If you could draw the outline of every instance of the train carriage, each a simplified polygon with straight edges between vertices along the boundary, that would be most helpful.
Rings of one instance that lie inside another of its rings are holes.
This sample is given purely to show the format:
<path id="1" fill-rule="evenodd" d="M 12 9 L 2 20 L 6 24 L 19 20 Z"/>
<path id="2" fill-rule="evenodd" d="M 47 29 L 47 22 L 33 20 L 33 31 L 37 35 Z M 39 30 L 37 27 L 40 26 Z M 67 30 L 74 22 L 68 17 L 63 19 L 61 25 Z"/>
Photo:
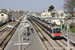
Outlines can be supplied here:
<path id="1" fill-rule="evenodd" d="M 46 31 L 52 38 L 62 38 L 62 36 L 61 27 L 48 25 L 48 24 L 39 20 L 35 18 L 33 19 L 39 23 L 38 26 L 40 24 L 42 29 Z"/>
<path id="2" fill-rule="evenodd" d="M 0 13 L 0 26 L 8 21 L 8 15 L 4 13 Z"/>
<path id="3" fill-rule="evenodd" d="M 52 28 L 51 29 L 50 33 L 52 37 L 53 38 L 57 38 L 62 37 L 62 35 L 61 28 L 56 26 Z"/>
<path id="4" fill-rule="evenodd" d="M 48 25 L 45 23 L 42 24 L 42 25 L 46 32 L 48 32 L 48 34 L 50 34 L 52 38 L 62 38 L 62 35 L 61 28 L 57 26 L 52 26 Z"/>

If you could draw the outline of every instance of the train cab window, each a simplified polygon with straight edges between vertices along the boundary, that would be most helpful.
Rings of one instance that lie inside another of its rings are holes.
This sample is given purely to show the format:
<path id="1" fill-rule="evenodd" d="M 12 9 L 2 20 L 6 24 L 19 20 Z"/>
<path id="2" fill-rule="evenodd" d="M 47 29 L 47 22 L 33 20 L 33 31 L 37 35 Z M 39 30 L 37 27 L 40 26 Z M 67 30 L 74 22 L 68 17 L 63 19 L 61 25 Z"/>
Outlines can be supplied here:
<path id="1" fill-rule="evenodd" d="M 4 16 L 4 14 L 1 14 L 1 16 Z"/>
<path id="2" fill-rule="evenodd" d="M 54 28 L 53 31 L 53 33 L 61 33 L 61 29 L 59 28 Z"/>

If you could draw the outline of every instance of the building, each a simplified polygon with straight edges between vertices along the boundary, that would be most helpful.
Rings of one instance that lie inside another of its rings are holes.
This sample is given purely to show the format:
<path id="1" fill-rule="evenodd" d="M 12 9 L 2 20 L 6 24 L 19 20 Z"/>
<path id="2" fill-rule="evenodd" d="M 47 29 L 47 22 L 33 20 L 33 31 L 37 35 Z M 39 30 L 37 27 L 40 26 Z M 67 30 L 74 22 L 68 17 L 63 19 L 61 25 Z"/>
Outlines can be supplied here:
<path id="1" fill-rule="evenodd" d="M 63 12 L 65 11 L 63 10 L 56 10 L 55 13 L 55 18 L 66 18 L 67 14 Z"/>

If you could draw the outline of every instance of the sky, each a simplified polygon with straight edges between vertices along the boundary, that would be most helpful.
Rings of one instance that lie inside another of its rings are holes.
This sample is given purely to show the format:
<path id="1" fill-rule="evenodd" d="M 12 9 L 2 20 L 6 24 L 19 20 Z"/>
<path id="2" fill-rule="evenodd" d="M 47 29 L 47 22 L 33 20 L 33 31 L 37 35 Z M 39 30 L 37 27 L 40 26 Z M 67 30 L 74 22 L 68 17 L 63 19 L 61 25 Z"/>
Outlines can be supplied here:
<path id="1" fill-rule="evenodd" d="M 24 11 L 43 11 L 44 9 L 48 9 L 50 5 L 52 5 L 56 8 L 53 9 L 58 10 L 60 9 L 61 11 L 63 9 L 64 1 L 65 0 L 0 0 L 0 9 L 6 9 L 4 8 L 8 9 L 17 10 L 22 9 Z"/>

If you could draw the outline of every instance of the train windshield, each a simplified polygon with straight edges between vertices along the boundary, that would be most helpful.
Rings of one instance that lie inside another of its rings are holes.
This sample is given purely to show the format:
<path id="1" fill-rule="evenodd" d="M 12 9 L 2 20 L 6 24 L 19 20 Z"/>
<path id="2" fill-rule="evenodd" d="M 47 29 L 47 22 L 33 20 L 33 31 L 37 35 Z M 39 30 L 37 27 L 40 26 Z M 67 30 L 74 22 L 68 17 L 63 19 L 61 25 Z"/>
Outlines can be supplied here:
<path id="1" fill-rule="evenodd" d="M 61 28 L 54 28 L 53 31 L 53 33 L 61 33 Z"/>

